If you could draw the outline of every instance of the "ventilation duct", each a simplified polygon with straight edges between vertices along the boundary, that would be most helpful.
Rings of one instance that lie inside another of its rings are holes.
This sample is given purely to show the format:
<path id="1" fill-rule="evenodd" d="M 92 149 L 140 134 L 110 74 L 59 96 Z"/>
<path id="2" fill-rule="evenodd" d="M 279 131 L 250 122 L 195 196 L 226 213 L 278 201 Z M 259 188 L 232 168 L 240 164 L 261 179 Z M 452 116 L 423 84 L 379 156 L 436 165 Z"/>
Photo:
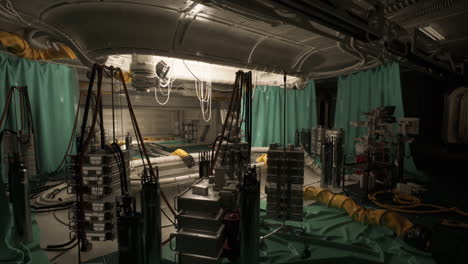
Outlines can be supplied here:
<path id="1" fill-rule="evenodd" d="M 132 85 L 135 90 L 140 91 L 145 91 L 158 85 L 158 81 L 155 70 L 156 64 L 153 56 L 145 55 L 132 55 L 132 61 L 130 65 L 130 71 L 132 74 Z"/>

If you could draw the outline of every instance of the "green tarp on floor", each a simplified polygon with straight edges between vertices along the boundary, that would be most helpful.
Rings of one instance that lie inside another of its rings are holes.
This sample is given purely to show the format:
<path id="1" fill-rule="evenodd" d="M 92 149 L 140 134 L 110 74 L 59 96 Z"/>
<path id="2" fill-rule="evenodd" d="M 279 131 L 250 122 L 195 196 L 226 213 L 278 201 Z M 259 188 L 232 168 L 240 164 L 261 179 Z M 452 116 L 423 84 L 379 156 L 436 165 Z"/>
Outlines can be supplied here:
<path id="1" fill-rule="evenodd" d="M 395 264 L 399 263 L 420 264 L 430 264 L 435 262 L 429 254 L 409 247 L 401 239 L 396 239 L 391 231 L 381 226 L 370 226 L 355 222 L 343 211 L 326 207 L 326 206 L 315 204 L 304 208 L 305 218 L 303 223 L 290 223 L 295 226 L 305 226 L 307 239 L 303 239 L 286 232 L 275 235 L 267 239 L 264 247 L 260 250 L 261 263 L 343 263 L 384 263 Z M 117 252 L 106 257 L 105 262 L 102 258 L 91 261 L 89 263 L 117 263 Z M 174 263 L 174 253 L 165 247 L 163 253 L 164 264 Z M 309 258 L 303 259 L 304 241 L 312 253 Z M 262 230 L 263 235 L 268 231 Z"/>

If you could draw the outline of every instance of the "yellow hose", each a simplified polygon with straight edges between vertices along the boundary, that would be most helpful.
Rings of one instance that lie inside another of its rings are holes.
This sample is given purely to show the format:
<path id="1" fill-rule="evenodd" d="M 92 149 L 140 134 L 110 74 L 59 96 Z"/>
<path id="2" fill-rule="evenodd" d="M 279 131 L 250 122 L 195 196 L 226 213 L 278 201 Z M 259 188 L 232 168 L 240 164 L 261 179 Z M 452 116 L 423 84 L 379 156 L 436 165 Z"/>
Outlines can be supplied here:
<path id="1" fill-rule="evenodd" d="M 340 208 L 345 210 L 348 214 L 351 217 L 356 221 L 366 224 L 380 225 L 385 226 L 395 232 L 400 237 L 404 237 L 407 231 L 413 227 L 413 224 L 405 217 L 397 213 L 391 211 L 379 209 L 366 209 L 357 204 L 352 198 L 342 195 L 335 194 L 329 190 L 320 188 L 311 187 L 307 187 L 304 192 L 304 200 L 316 200 L 326 205 L 331 208 Z"/>
<path id="2" fill-rule="evenodd" d="M 190 155 L 185 151 L 182 149 L 178 149 L 171 153 L 171 156 L 179 156 L 180 158 L 184 158 Z"/>
<path id="3" fill-rule="evenodd" d="M 29 44 L 29 43 L 18 35 L 6 32 L 0 32 L 0 44 L 16 55 L 16 56 L 32 60 L 46 60 L 44 61 L 69 58 L 70 59 L 75 59 L 77 58 L 74 52 L 68 47 L 62 44 L 58 44 L 58 49 L 52 48 L 46 50 L 33 48 Z"/>
<path id="4" fill-rule="evenodd" d="M 16 34 L 5 32 L 0 32 L 0 44 L 6 48 L 10 52 L 14 54 L 19 57 L 32 60 L 41 60 L 48 61 L 62 59 L 77 59 L 77 57 L 70 47 L 67 46 L 60 43 L 57 44 L 58 49 L 50 48 L 46 50 L 42 49 L 38 49 L 31 47 L 29 43 L 24 39 Z M 129 84 L 132 80 L 131 74 L 128 72 L 122 72 L 124 82 Z M 115 74 L 115 78 L 120 79 L 119 70 Z"/>

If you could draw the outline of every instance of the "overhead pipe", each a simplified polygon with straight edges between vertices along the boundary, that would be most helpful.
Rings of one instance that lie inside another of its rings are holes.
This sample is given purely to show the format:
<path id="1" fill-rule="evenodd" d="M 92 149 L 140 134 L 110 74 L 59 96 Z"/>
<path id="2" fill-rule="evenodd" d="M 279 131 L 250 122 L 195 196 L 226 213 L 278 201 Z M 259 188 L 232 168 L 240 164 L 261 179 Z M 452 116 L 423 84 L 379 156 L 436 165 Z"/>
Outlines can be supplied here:
<path id="1" fill-rule="evenodd" d="M 57 36 L 61 38 L 65 44 L 64 47 L 69 47 L 82 63 L 90 68 L 91 68 L 94 63 L 94 59 L 91 58 L 84 52 L 76 41 L 64 31 L 55 27 L 51 26 L 37 18 L 21 12 L 15 10 L 15 15 L 11 14 L 0 8 L 0 15 L 11 20 L 20 24 L 24 24 L 26 27 L 36 29 L 49 35 L 53 36 Z"/>
<path id="2" fill-rule="evenodd" d="M 182 162 L 182 161 L 181 157 L 177 156 L 166 156 L 162 157 L 153 157 L 149 159 L 152 164 L 160 164 L 172 162 L 176 162 L 178 161 Z M 131 167 L 134 168 L 143 166 L 143 161 L 140 159 L 136 160 L 134 160 L 130 162 Z M 199 159 L 198 158 L 199 153 L 190 153 L 189 155 L 193 156 L 195 159 Z"/>
<path id="3" fill-rule="evenodd" d="M 162 185 L 174 184 L 175 183 L 186 181 L 194 179 L 199 179 L 199 174 L 197 173 L 193 173 L 195 174 L 184 175 L 180 176 L 172 177 L 159 178 L 159 184 Z M 130 176 L 131 184 L 134 185 L 141 185 L 141 178 L 142 177 L 134 175 L 136 176 Z"/>
<path id="4" fill-rule="evenodd" d="M 51 43 L 48 39 L 47 42 L 48 43 L 42 43 L 35 38 L 35 35 L 40 32 L 40 31 L 36 29 L 31 29 L 33 30 L 26 30 L 25 34 L 25 38 L 28 43 L 34 48 L 45 50 L 46 50 L 52 47 Z M 55 44 L 53 47 L 58 50 L 58 46 Z"/>

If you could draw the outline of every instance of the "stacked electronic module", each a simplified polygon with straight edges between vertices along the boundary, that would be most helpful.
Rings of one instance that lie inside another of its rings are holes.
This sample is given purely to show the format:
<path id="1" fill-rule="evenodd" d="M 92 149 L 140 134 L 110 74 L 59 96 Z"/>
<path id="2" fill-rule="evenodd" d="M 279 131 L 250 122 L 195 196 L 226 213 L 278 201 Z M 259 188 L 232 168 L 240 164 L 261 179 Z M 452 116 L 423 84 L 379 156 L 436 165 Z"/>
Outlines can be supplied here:
<path id="1" fill-rule="evenodd" d="M 74 207 L 70 218 L 72 224 L 70 226 L 71 230 L 76 232 L 78 229 L 82 229 L 86 234 L 86 239 L 90 241 L 99 241 L 112 240 L 116 238 L 116 224 L 117 220 L 116 213 L 116 196 L 120 195 L 122 170 L 128 175 L 129 173 L 129 151 L 123 151 L 123 161 L 117 154 L 109 153 L 104 150 L 97 150 L 86 155 L 81 163 L 82 176 L 80 184 L 76 176 L 77 156 L 72 156 L 68 158 L 67 165 L 69 172 L 73 175 L 72 180 L 71 189 L 74 194 L 78 191 L 82 192 L 83 198 L 82 202 Z M 80 210 L 84 216 L 82 222 L 77 215 Z"/>

